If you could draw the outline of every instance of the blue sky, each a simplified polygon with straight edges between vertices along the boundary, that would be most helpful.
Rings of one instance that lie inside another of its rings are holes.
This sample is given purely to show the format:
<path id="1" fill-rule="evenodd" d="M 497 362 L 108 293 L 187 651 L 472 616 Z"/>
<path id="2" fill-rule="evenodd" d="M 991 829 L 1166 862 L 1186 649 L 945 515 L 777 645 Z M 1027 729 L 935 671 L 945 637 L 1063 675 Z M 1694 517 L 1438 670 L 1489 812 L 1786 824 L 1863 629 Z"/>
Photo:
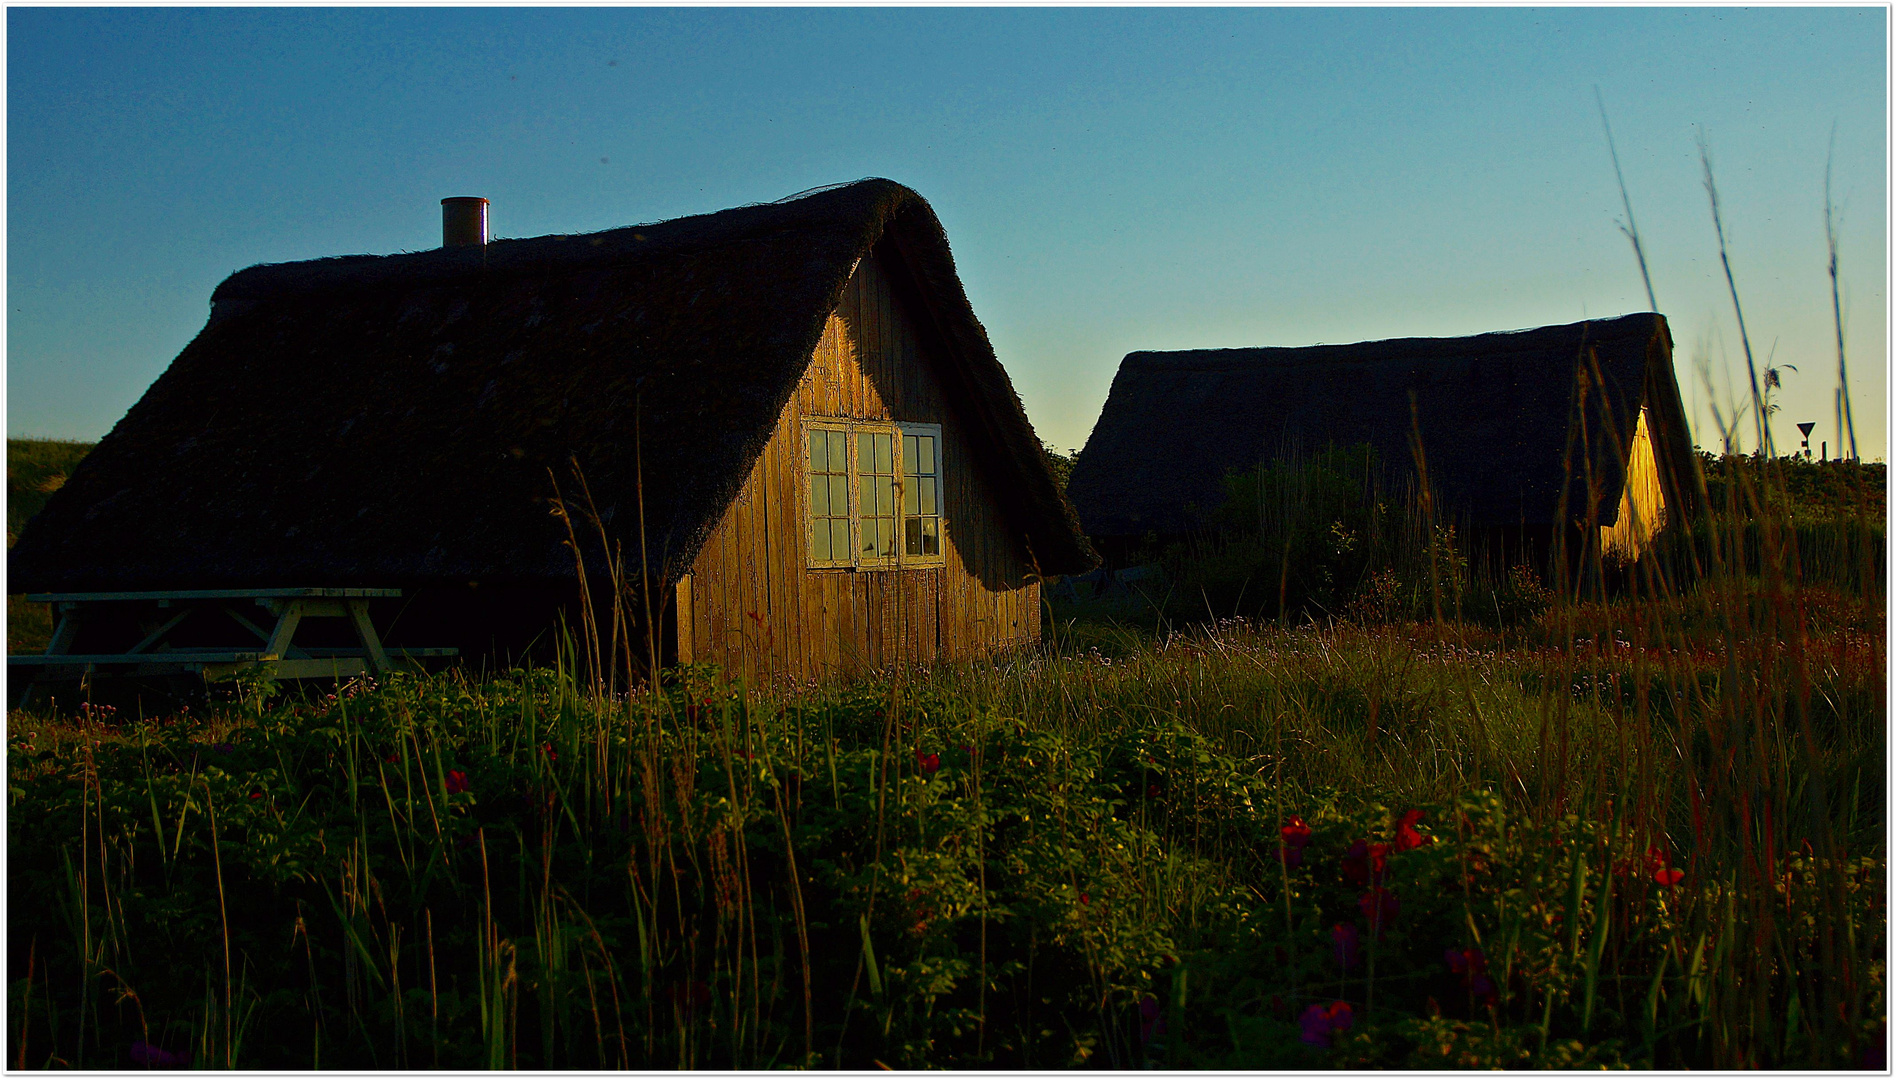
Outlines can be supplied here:
<path id="1" fill-rule="evenodd" d="M 774 199 L 812 186 L 879 174 L 914 186 L 943 219 L 969 294 L 1041 435 L 1060 448 L 1083 445 L 1123 354 L 1136 349 L 1305 344 L 1513 329 L 1646 309 L 1593 93 L 1604 96 L 1699 443 L 1717 445 L 1706 403 L 1746 397 L 1744 363 L 1702 183 L 1696 136 L 1710 143 L 1736 280 L 1756 355 L 1785 365 L 1779 445 L 1810 419 L 1835 453 L 1836 352 L 1823 231 L 1823 180 L 1832 129 L 1851 387 L 1864 456 L 1883 456 L 1887 409 L 1887 25 L 1882 7 L 1749 9 L 937 9 L 170 9 L 8 9 L 8 434 L 96 439 L 114 423 L 203 325 L 212 288 L 228 273 L 255 263 L 436 246 L 442 195 L 486 195 L 497 236 L 587 231 Z"/>

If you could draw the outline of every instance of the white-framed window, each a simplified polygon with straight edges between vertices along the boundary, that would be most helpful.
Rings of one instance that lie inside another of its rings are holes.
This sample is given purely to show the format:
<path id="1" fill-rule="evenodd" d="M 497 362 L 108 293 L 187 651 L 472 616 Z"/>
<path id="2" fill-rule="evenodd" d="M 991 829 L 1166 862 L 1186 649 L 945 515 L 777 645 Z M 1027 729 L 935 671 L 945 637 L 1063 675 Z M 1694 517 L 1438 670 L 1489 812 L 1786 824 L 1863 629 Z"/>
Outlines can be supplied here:
<path id="1" fill-rule="evenodd" d="M 818 419 L 805 421 L 806 523 L 810 567 L 880 569 L 943 565 L 942 439 L 940 425 Z"/>

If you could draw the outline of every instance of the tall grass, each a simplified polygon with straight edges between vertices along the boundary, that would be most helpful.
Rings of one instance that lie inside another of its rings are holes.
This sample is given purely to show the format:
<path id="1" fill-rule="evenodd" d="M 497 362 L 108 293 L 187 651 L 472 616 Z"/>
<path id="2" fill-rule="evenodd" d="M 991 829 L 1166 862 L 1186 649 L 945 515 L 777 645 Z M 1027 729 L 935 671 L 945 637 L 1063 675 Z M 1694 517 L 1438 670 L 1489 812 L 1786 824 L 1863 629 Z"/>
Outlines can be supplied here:
<path id="1" fill-rule="evenodd" d="M 1368 459 L 1336 451 L 1236 480 L 1257 525 L 1227 606 L 1204 587 L 1202 621 L 1174 610 L 1151 631 L 1057 620 L 1046 647 L 970 666 L 894 671 L 849 687 L 750 687 L 703 668 L 656 671 L 646 584 L 585 547 L 613 553 L 583 495 L 566 510 L 578 571 L 593 590 L 554 667 L 481 679 L 459 672 L 158 716 L 9 714 L 9 1058 L 17 1067 L 488 1068 L 1581 1066 L 1836 1068 L 1878 1063 L 1886 1017 L 1886 601 L 1870 489 L 1859 485 L 1822 527 L 1797 515 L 1796 471 L 1768 459 L 1727 459 L 1699 472 L 1707 515 L 1631 566 L 1609 568 L 1596 549 L 1553 561 L 1588 573 L 1515 583 L 1525 602 L 1483 623 L 1479 565 L 1423 503 L 1383 495 Z M 1176 557 L 1173 584 L 1203 570 L 1208 548 Z"/>
<path id="2" fill-rule="evenodd" d="M 247 1067 L 623 1067 L 1204 1065 L 1225 1066 L 1644 1063 L 1659 1066 L 1835 1066 L 1863 1061 L 1884 1011 L 1882 596 L 1802 583 L 1791 530 L 1765 530 L 1764 576 L 1742 572 L 1753 531 L 1722 528 L 1697 583 L 1670 592 L 1656 566 L 1616 601 L 1563 602 L 1506 634 L 1455 621 L 1283 626 L 1226 621 L 1104 650 L 1055 642 L 1041 653 L 812 693 L 746 688 L 688 668 L 658 692 L 604 693 L 575 642 L 558 668 L 477 683 L 453 674 L 197 718 L 11 717 L 12 1058 L 29 1066 L 121 1067 L 160 1053 Z M 1354 1025 L 1306 1042 L 1301 1017 L 1341 1000 Z M 1279 857 L 1292 814 L 1312 830 L 1294 865 Z M 1375 934 L 1362 898 L 1387 895 L 1399 902 Z M 1360 958 L 1339 957 L 1340 926 L 1360 935 Z"/>

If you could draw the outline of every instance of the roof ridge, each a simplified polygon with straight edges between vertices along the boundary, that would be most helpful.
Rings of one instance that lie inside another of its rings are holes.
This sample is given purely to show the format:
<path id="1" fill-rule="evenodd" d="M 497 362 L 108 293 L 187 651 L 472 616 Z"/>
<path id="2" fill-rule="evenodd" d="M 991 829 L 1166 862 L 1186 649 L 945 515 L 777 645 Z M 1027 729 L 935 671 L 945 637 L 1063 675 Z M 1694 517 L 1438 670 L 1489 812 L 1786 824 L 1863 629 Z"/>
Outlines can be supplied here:
<path id="1" fill-rule="evenodd" d="M 1648 321 L 1642 328 L 1638 320 L 1663 319 L 1657 312 L 1635 312 L 1609 318 L 1458 336 L 1404 337 L 1337 343 L 1220 347 L 1167 350 L 1146 349 L 1127 352 L 1123 362 L 1144 366 L 1169 367 L 1222 360 L 1227 362 L 1317 360 L 1330 359 L 1357 349 L 1367 352 L 1434 347 L 1459 349 L 1485 342 L 1514 346 L 1506 351 L 1524 351 L 1545 347 L 1546 340 L 1585 330 L 1608 330 L 1600 338 L 1628 336 L 1611 330 L 1650 330 L 1658 324 Z M 1406 354 L 1387 358 L 1409 361 L 1432 359 Z"/>

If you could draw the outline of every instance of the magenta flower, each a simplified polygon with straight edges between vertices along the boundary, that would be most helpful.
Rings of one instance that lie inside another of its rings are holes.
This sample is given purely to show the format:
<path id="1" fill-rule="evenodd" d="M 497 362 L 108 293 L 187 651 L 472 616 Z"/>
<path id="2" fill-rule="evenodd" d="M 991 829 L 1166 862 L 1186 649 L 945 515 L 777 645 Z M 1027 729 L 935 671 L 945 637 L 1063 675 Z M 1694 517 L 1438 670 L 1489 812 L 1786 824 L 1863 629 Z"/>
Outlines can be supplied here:
<path id="1" fill-rule="evenodd" d="M 1486 975 L 1487 963 L 1484 953 L 1478 948 L 1450 949 L 1446 951 L 1445 957 L 1451 973 L 1458 975 L 1473 997 L 1482 1004 L 1493 1005 L 1495 1001 L 1495 987 L 1491 979 Z"/>
<path id="2" fill-rule="evenodd" d="M 1399 903 L 1397 897 L 1392 893 L 1377 885 L 1360 897 L 1358 903 L 1373 934 L 1379 938 L 1387 923 L 1399 913 Z"/>
<path id="3" fill-rule="evenodd" d="M 1346 852 L 1340 864 L 1345 878 L 1351 884 L 1363 886 L 1379 883 L 1384 875 L 1389 844 L 1370 844 L 1364 840 L 1356 840 Z"/>
<path id="4" fill-rule="evenodd" d="M 1329 1047 L 1335 1034 L 1348 1029 L 1353 1023 L 1353 1011 L 1347 1002 L 1337 1001 L 1328 1006 L 1310 1005 L 1298 1020 L 1302 1029 L 1301 1041 L 1312 1046 Z"/>
<path id="5" fill-rule="evenodd" d="M 1141 997 L 1139 1004 L 1140 1024 L 1140 1036 L 1142 1044 L 1148 1043 L 1156 1036 L 1164 1033 L 1165 1026 L 1160 1005 L 1157 998 L 1149 993 Z"/>
<path id="6" fill-rule="evenodd" d="M 1340 967 L 1345 971 L 1353 969 L 1360 961 L 1360 933 L 1354 923 L 1337 923 L 1333 928 L 1332 934 L 1335 954 Z"/>
<path id="7" fill-rule="evenodd" d="M 187 1067 L 189 1055 L 168 1051 L 143 1041 L 131 1043 L 128 1054 L 133 1063 L 150 1068 L 161 1068 L 174 1069 Z"/>

